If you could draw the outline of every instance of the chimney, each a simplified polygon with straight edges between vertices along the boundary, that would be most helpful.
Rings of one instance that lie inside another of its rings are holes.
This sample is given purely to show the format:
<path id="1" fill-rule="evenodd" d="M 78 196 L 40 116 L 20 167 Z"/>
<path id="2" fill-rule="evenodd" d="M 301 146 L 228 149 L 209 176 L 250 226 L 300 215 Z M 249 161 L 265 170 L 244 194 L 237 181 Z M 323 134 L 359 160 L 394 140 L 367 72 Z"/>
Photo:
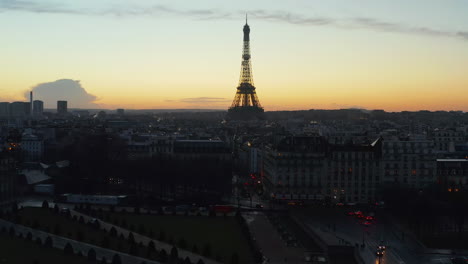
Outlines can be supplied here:
<path id="1" fill-rule="evenodd" d="M 33 113 L 33 109 L 34 111 L 33 106 L 33 91 L 30 91 L 30 112 L 31 110 L 30 115 L 34 114 Z"/>

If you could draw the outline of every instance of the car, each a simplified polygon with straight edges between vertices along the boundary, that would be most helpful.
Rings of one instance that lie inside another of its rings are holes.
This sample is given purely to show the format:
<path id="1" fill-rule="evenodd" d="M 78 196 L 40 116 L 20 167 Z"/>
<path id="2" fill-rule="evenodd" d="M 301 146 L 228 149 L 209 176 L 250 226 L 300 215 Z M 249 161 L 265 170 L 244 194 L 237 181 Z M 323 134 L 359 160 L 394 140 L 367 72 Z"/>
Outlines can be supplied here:
<path id="1" fill-rule="evenodd" d="M 255 205 L 256 208 L 261 209 L 263 208 L 263 205 L 258 203 Z"/>
<path id="2" fill-rule="evenodd" d="M 351 211 L 350 211 L 346 213 L 348 216 L 354 216 L 355 214 L 355 212 Z"/>
<path id="3" fill-rule="evenodd" d="M 464 264 L 468 263 L 468 258 L 464 257 L 454 257 L 456 258 L 452 258 L 451 261 L 452 264 Z"/>
<path id="4" fill-rule="evenodd" d="M 361 223 L 361 224 L 367 227 L 372 225 L 373 224 L 369 221 L 364 221 L 362 222 Z"/>
<path id="5" fill-rule="evenodd" d="M 386 249 L 385 243 L 384 240 L 380 240 L 378 247 L 378 249 L 381 249 L 385 251 Z"/>
<path id="6" fill-rule="evenodd" d="M 190 210 L 191 206 L 189 205 L 177 205 L 175 208 L 176 211 L 179 212 L 185 212 Z"/>
<path id="7" fill-rule="evenodd" d="M 337 206 L 345 206 L 343 205 L 345 204 L 340 202 L 335 205 Z"/>
<path id="8" fill-rule="evenodd" d="M 70 213 L 70 209 L 65 207 L 61 208 L 60 212 L 63 214 L 67 214 Z"/>
<path id="9" fill-rule="evenodd" d="M 365 219 L 369 221 L 374 220 L 374 217 L 372 216 L 366 216 Z"/>
<path id="10" fill-rule="evenodd" d="M 361 212 L 361 214 L 356 214 L 357 218 L 362 219 L 366 218 L 365 217 L 365 214 L 364 216 Z"/>
<path id="11" fill-rule="evenodd" d="M 382 250 L 378 250 L 377 249 L 376 254 L 378 257 L 382 257 L 384 255 L 384 251 Z"/>

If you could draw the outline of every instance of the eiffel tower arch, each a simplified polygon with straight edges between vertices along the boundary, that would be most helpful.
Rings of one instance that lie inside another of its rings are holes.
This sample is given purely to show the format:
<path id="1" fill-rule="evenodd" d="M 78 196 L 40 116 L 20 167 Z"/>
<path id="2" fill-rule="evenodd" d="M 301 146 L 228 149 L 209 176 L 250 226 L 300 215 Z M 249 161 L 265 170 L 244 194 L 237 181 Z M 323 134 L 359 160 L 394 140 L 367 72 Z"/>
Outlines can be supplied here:
<path id="1" fill-rule="evenodd" d="M 264 110 L 260 103 L 256 93 L 256 89 L 254 85 L 251 62 L 250 45 L 250 28 L 247 22 L 247 17 L 246 19 L 246 23 L 243 28 L 243 48 L 241 68 L 240 78 L 235 97 L 228 111 L 228 119 L 254 119 L 263 118 Z"/>

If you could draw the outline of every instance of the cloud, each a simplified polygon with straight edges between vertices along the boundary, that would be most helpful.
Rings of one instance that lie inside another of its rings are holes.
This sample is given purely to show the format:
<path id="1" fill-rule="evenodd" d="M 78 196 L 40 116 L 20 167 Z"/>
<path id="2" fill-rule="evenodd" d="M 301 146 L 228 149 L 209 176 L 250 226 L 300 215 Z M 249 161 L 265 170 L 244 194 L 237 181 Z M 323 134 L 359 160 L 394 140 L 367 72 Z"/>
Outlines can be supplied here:
<path id="1" fill-rule="evenodd" d="M 226 20 L 237 19 L 245 14 L 245 11 L 240 11 L 228 12 L 217 9 L 177 9 L 164 5 L 142 6 L 127 4 L 123 6 L 117 6 L 91 9 L 67 7 L 63 5 L 30 0 L 0 0 L 0 12 L 13 11 L 18 11 L 38 13 L 59 13 L 79 15 L 98 16 L 133 17 L 145 16 L 156 17 L 166 14 L 182 16 L 200 20 Z M 438 37 L 459 38 L 457 39 L 468 40 L 468 31 L 456 31 L 442 30 L 420 26 L 414 26 L 398 23 L 389 22 L 367 17 L 357 17 L 346 19 L 337 19 L 332 17 L 316 16 L 307 16 L 296 13 L 292 13 L 284 11 L 271 11 L 260 9 L 248 11 L 249 16 L 265 20 L 290 24 L 308 26 L 329 26 L 348 30 L 361 29 L 382 32 L 399 33 Z"/>
<path id="2" fill-rule="evenodd" d="M 51 82 L 42 83 L 32 87 L 33 94 L 34 100 L 40 100 L 44 101 L 45 107 L 50 108 L 55 108 L 58 100 L 64 100 L 68 101 L 68 107 L 75 108 L 93 108 L 98 107 L 94 102 L 99 98 L 89 93 L 81 86 L 80 81 L 68 79 L 62 79 Z M 29 91 L 26 91 L 24 95 L 26 100 L 29 100 Z"/>

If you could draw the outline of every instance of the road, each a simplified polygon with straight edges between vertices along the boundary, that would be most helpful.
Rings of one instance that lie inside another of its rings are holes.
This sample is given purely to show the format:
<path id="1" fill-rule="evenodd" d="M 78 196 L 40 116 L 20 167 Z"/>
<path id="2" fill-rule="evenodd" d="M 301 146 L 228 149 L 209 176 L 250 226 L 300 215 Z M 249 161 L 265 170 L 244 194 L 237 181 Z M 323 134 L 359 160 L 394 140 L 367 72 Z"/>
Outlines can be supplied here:
<path id="1" fill-rule="evenodd" d="M 295 212 L 299 217 L 303 223 L 311 227 L 318 227 L 352 245 L 360 244 L 361 246 L 364 241 L 365 246 L 360 248 L 360 254 L 366 263 L 393 264 L 411 264 L 444 263 L 438 260 L 443 261 L 451 257 L 444 256 L 424 254 L 425 250 L 424 246 L 409 236 L 402 233 L 397 226 L 387 219 L 383 211 L 376 211 L 376 220 L 370 227 L 364 227 L 356 217 L 346 215 L 346 209 L 342 208 L 315 208 L 313 209 L 300 209 Z M 388 247 L 383 257 L 379 259 L 376 254 L 377 248 L 381 240 Z"/>

